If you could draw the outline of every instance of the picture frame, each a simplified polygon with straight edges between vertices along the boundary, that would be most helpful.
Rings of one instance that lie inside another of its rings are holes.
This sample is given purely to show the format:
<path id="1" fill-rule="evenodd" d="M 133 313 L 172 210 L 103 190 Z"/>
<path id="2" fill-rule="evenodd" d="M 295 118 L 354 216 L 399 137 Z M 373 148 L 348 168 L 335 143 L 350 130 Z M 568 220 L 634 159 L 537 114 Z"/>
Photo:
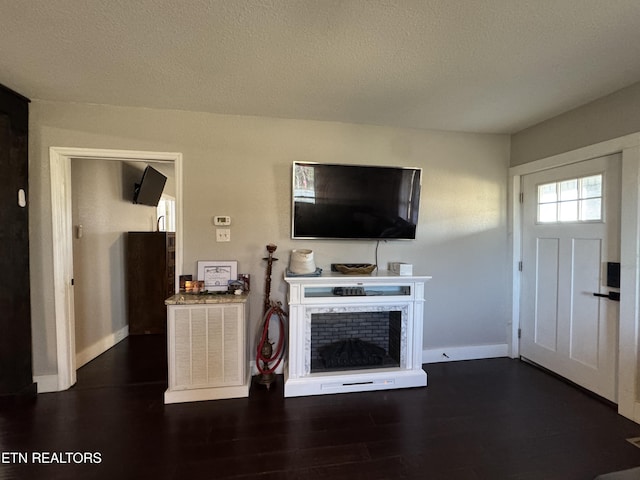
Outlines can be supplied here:
<path id="1" fill-rule="evenodd" d="M 186 291 L 186 283 L 187 281 L 191 282 L 193 280 L 192 275 L 180 275 L 179 278 L 179 288 L 180 292 L 182 292 Z"/>
<path id="2" fill-rule="evenodd" d="M 204 281 L 204 289 L 207 291 L 226 291 L 228 288 L 229 281 L 237 280 L 237 261 L 232 261 L 198 261 L 198 280 Z"/>

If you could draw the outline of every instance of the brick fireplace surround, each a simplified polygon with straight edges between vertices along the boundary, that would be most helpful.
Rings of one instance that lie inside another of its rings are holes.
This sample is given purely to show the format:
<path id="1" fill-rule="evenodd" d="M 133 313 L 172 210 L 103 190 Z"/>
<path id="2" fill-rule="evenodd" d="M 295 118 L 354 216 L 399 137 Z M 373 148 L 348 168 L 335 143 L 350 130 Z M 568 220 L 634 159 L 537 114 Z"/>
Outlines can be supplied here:
<path id="1" fill-rule="evenodd" d="M 386 271 L 378 271 L 370 275 L 359 276 L 330 273 L 315 277 L 284 277 L 289 286 L 289 332 L 288 359 L 285 369 L 285 397 L 328 394 L 427 386 L 427 375 L 422 369 L 422 352 L 424 297 L 424 284 L 432 277 L 422 276 L 402 276 Z M 371 365 L 360 368 L 322 368 L 318 347 L 333 340 L 356 339 L 384 348 L 388 360 L 381 365 Z M 322 337 L 332 336 L 336 337 L 329 340 Z M 344 295 L 346 289 L 352 295 Z"/>

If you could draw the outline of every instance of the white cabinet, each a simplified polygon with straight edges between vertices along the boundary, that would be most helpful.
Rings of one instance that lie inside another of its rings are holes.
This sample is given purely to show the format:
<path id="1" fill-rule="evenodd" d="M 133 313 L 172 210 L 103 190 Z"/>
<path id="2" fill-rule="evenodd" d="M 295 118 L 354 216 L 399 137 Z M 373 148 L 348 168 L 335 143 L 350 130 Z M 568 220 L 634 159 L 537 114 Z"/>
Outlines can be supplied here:
<path id="1" fill-rule="evenodd" d="M 167 299 L 168 339 L 168 388 L 164 397 L 165 403 L 171 403 L 229 398 L 248 397 L 250 382 L 249 359 L 247 353 L 247 295 L 229 296 L 216 295 L 210 296 L 179 294 Z"/>

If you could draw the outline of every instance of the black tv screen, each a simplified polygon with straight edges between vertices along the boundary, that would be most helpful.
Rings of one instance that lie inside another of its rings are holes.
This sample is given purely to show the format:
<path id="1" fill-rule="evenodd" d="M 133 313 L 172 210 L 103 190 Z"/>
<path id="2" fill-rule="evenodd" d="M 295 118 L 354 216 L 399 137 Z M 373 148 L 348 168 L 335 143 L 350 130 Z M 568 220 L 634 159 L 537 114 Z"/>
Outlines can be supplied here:
<path id="1" fill-rule="evenodd" d="M 157 206 L 162 194 L 167 179 L 168 178 L 161 173 L 150 166 L 147 166 L 144 171 L 140 183 L 135 185 L 133 203 L 153 206 Z"/>
<path id="2" fill-rule="evenodd" d="M 416 168 L 368 166 L 293 162 L 292 201 L 292 238 L 297 239 L 327 238 L 332 239 L 415 239 L 418 219 L 421 187 L 421 169 Z"/>

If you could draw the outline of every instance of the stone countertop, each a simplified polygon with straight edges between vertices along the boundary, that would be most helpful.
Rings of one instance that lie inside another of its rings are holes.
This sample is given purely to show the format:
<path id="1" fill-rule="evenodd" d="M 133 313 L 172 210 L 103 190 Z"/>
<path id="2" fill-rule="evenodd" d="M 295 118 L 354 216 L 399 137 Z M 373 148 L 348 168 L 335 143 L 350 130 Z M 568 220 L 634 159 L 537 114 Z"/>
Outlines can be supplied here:
<path id="1" fill-rule="evenodd" d="M 180 293 L 172 296 L 165 300 L 165 305 L 171 306 L 172 305 L 212 304 L 231 303 L 245 303 L 248 299 L 248 293 L 244 293 L 239 295 L 223 293 L 223 294 L 216 293 L 196 294 Z"/>

